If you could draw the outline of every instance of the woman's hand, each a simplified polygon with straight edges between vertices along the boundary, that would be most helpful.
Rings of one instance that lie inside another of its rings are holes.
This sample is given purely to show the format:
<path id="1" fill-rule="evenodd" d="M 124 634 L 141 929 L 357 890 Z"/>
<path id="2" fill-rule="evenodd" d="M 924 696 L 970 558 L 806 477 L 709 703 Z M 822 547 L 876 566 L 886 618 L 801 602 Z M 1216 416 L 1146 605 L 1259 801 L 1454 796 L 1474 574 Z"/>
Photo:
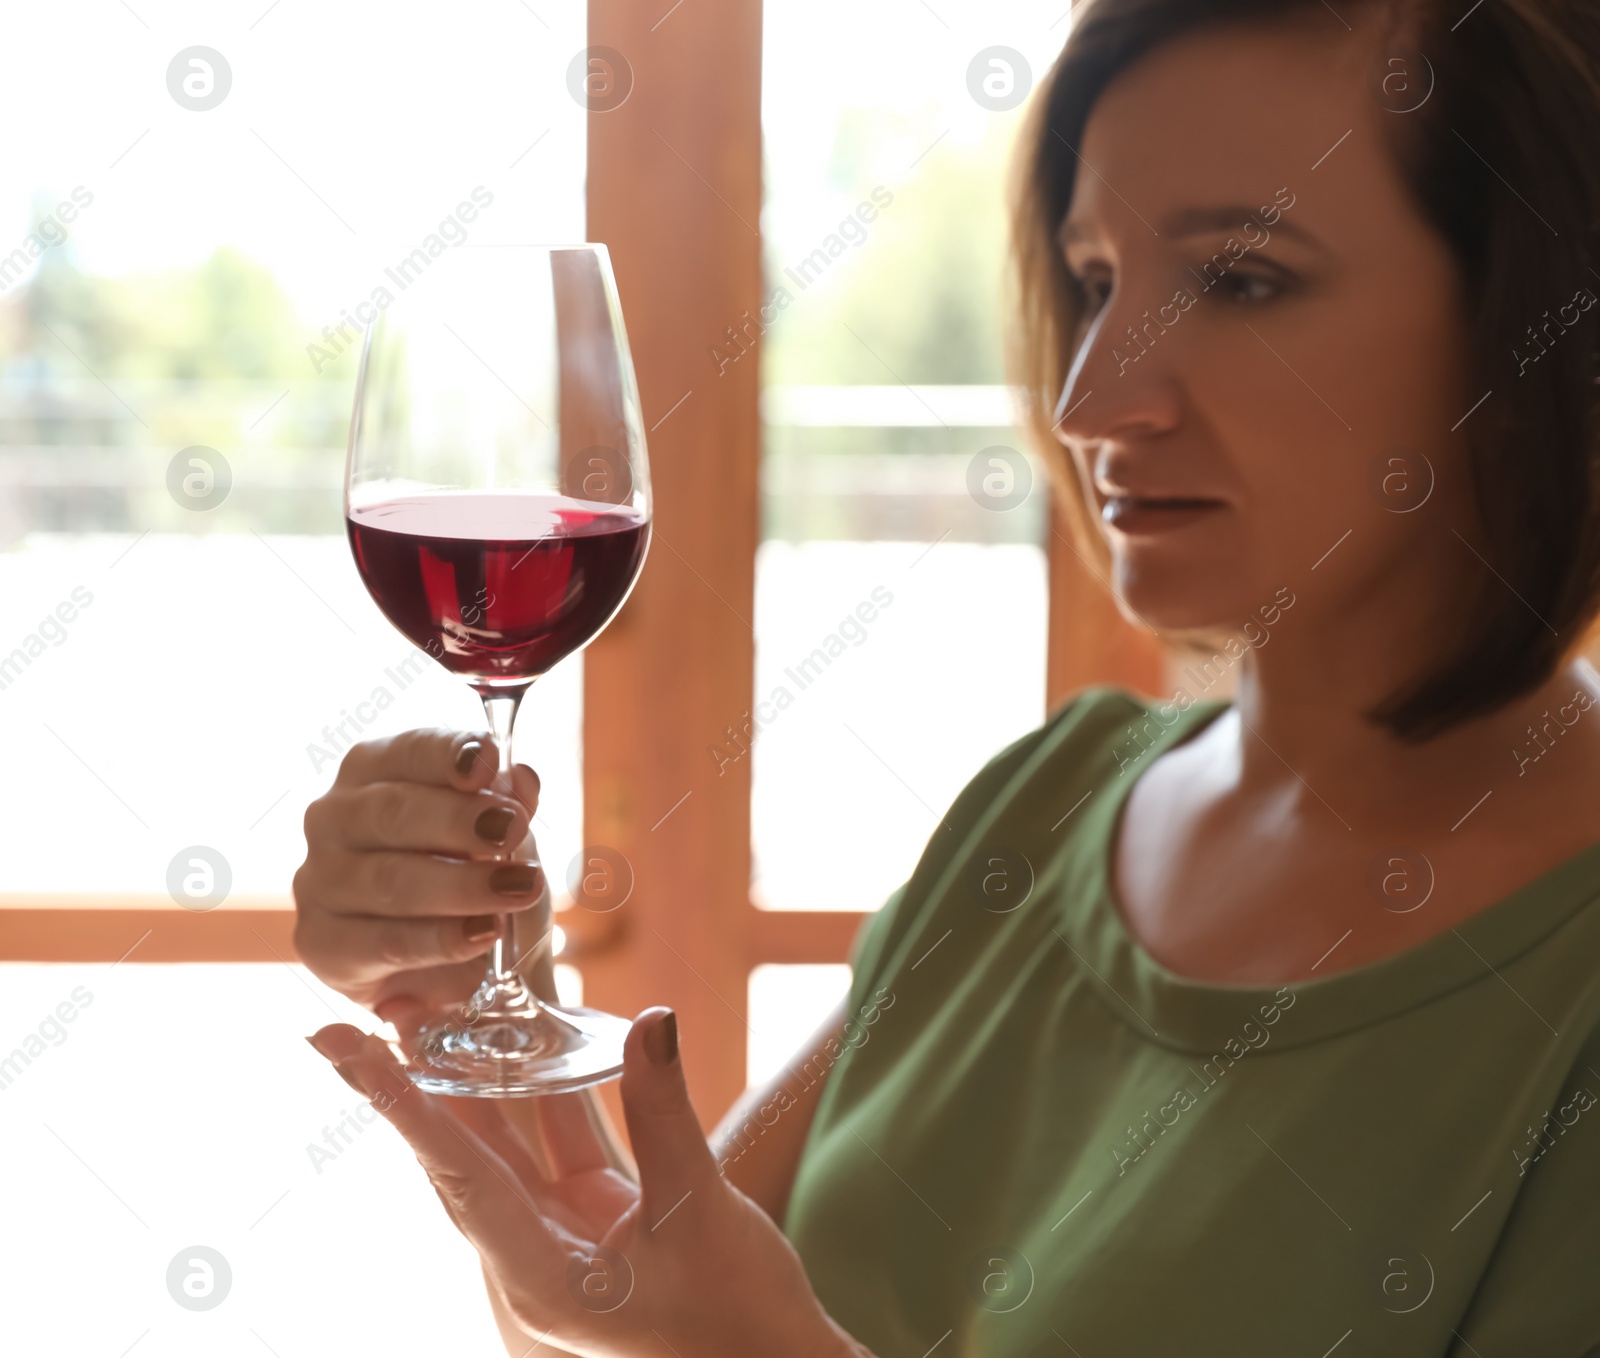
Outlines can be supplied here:
<path id="1" fill-rule="evenodd" d="M 495 914 L 550 907 L 529 826 L 538 801 L 539 780 L 526 764 L 514 769 L 513 796 L 493 790 L 498 754 L 488 734 L 418 730 L 355 745 L 346 753 L 331 789 L 307 808 L 304 824 L 308 853 L 293 882 L 297 911 L 294 939 L 299 956 L 319 979 L 407 1033 L 426 1015 L 469 997 L 484 973 L 483 957 L 495 942 Z M 519 931 L 530 941 L 549 926 L 546 919 L 530 921 Z M 496 862 L 493 855 L 510 849 L 509 861 Z"/>
<path id="2" fill-rule="evenodd" d="M 621 1095 L 640 1179 L 637 1184 L 608 1168 L 602 1147 L 574 1095 L 557 1095 L 519 1101 L 431 1096 L 411 1085 L 387 1044 L 348 1025 L 329 1025 L 308 1040 L 410 1143 L 452 1220 L 477 1249 L 505 1312 L 532 1341 L 547 1342 L 585 1358 L 676 1352 L 686 1358 L 871 1358 L 825 1314 L 792 1247 L 767 1215 L 722 1178 L 690 1103 L 678 1054 L 675 1015 L 659 1007 L 640 1014 L 626 1040 Z M 532 1118 L 507 1116 L 521 1102 L 534 1104 Z M 517 1124 L 536 1129 L 537 1145 Z"/>

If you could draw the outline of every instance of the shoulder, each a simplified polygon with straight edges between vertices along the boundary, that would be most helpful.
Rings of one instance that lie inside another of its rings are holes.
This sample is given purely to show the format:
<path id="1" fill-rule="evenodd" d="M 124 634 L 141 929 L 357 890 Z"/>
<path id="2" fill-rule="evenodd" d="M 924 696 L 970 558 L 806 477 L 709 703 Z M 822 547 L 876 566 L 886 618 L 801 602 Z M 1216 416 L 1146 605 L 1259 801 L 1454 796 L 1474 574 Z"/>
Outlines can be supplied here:
<path id="1" fill-rule="evenodd" d="M 999 751 L 976 774 L 951 807 L 952 813 L 969 810 L 971 802 L 989 796 L 1034 775 L 1043 765 L 1067 759 L 1114 759 L 1121 743 L 1133 744 L 1151 734 L 1143 729 L 1147 724 L 1154 730 L 1171 723 L 1165 709 L 1177 710 L 1169 703 L 1149 699 L 1116 685 L 1097 685 L 1084 689 L 1061 703 L 1041 725 Z"/>
<path id="2" fill-rule="evenodd" d="M 1067 772 L 1096 778 L 1126 762 L 1170 722 L 1159 711 L 1171 704 L 1154 702 L 1117 686 L 1103 685 L 1089 687 L 1065 701 L 1038 727 L 1000 750 L 971 778 L 936 827 L 908 885 L 929 888 L 992 822 L 1031 797 L 1043 781 L 1053 786 Z"/>
<path id="3" fill-rule="evenodd" d="M 1110 684 L 1088 687 L 1065 701 L 1038 727 L 1001 749 L 971 778 L 941 818 L 908 880 L 863 925 L 850 956 L 855 971 L 851 997 L 858 1002 L 871 990 L 886 954 L 929 925 L 942 900 L 948 901 L 951 874 L 958 873 L 997 822 L 1018 813 L 1019 808 L 1038 806 L 1040 787 L 1054 787 L 1069 773 L 1097 782 L 1133 757 L 1153 735 L 1143 727 L 1164 728 L 1159 709 L 1170 706 Z"/>
<path id="4" fill-rule="evenodd" d="M 1066 742 L 1079 743 L 1113 739 L 1122 734 L 1128 723 L 1142 721 L 1173 704 L 1140 695 L 1128 689 L 1114 685 L 1096 685 L 1083 690 L 1061 704 L 1034 734 L 1044 745 L 1053 747 Z"/>

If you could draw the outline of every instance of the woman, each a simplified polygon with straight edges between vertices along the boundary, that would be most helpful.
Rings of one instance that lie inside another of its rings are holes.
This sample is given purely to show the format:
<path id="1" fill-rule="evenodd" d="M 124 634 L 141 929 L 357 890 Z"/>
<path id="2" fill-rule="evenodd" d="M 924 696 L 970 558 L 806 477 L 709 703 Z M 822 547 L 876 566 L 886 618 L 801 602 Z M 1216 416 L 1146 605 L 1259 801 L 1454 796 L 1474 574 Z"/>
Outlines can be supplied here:
<path id="1" fill-rule="evenodd" d="M 1596 835 L 1600 676 L 1577 656 L 1600 602 L 1600 452 L 1595 405 L 1600 189 L 1600 16 L 1590 0 L 1388 3 L 1361 0 L 1091 0 L 1036 103 L 1021 158 L 1015 223 L 1024 375 L 1039 429 L 1061 440 L 1060 485 L 1125 612 L 1181 639 L 1224 637 L 1169 703 L 1091 688 L 988 764 L 954 803 L 907 882 L 862 931 L 848 1004 L 797 1060 L 808 1080 L 752 1094 L 708 1150 L 687 1102 L 670 1014 L 650 1009 L 634 1025 L 623 1085 L 637 1184 L 578 1098 L 456 1107 L 409 1091 L 378 1040 L 335 1025 L 316 1043 L 413 1143 L 453 1217 L 478 1247 L 510 1352 L 545 1338 L 577 1354 L 1373 1354 L 1580 1358 L 1600 1341 L 1600 842 Z M 302 956 L 321 977 L 403 1027 L 424 1003 L 465 995 L 486 938 L 461 917 L 501 909 L 470 827 L 522 835 L 538 791 L 525 769 L 515 803 L 492 796 L 466 737 L 415 733 L 359 748 L 306 819 L 310 852 L 296 883 Z M 740 1119 L 777 1096 L 783 1115 L 752 1139 Z M 1235 701 L 1203 696 L 1230 669 Z"/>

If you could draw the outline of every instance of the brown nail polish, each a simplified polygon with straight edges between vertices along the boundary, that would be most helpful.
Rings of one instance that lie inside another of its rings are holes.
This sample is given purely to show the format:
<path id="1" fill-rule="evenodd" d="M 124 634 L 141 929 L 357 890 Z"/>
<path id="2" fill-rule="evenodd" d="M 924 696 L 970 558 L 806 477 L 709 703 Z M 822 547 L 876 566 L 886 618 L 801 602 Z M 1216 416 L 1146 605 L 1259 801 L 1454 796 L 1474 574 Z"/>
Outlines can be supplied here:
<path id="1" fill-rule="evenodd" d="M 481 813 L 475 821 L 474 830 L 478 837 L 490 843 L 499 844 L 505 840 L 515 813 L 510 808 L 492 808 Z"/>
<path id="2" fill-rule="evenodd" d="M 675 1012 L 669 1011 L 665 1018 L 648 1030 L 643 1040 L 646 1054 L 653 1064 L 660 1066 L 670 1065 L 677 1057 L 678 1051 L 677 1021 Z"/>
<path id="3" fill-rule="evenodd" d="M 489 875 L 489 886 L 494 893 L 505 895 L 523 895 L 530 894 L 536 889 L 537 873 L 533 867 L 525 864 L 508 864 L 494 868 Z"/>
<path id="4" fill-rule="evenodd" d="M 480 941 L 496 934 L 497 926 L 495 917 L 491 915 L 480 915 L 463 918 L 462 929 L 465 938 L 471 941 Z"/>
<path id="5" fill-rule="evenodd" d="M 481 742 L 473 740 L 463 745 L 456 758 L 455 765 L 457 772 L 462 776 L 466 776 L 471 773 L 482 750 Z"/>
<path id="6" fill-rule="evenodd" d="M 351 1089 L 364 1097 L 368 1096 L 367 1091 L 357 1079 L 341 1065 L 334 1065 L 333 1069 Z"/>

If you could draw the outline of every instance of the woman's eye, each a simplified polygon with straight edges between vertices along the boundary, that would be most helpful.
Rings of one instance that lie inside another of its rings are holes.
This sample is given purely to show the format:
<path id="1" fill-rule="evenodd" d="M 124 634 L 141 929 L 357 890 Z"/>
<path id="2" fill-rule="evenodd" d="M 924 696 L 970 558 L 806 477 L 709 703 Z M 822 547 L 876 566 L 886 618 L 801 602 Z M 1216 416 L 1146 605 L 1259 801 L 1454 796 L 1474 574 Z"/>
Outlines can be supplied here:
<path id="1" fill-rule="evenodd" d="M 1103 309 L 1109 300 L 1112 289 L 1111 279 L 1103 274 L 1072 274 L 1071 279 L 1074 289 L 1077 294 L 1086 318 L 1095 316 Z"/>

